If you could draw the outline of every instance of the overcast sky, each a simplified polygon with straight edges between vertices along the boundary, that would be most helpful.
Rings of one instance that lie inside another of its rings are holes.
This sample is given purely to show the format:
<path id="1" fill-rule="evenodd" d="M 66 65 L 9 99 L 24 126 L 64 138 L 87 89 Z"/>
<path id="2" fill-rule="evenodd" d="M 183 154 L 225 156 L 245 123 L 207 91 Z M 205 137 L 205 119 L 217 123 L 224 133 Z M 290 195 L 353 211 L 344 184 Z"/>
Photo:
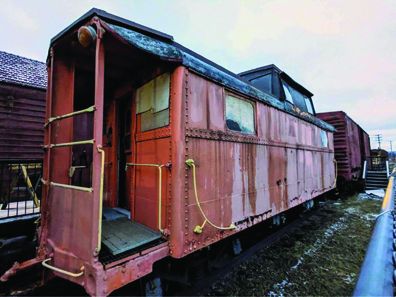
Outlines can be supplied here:
<path id="1" fill-rule="evenodd" d="M 389 140 L 394 140 L 392 149 L 396 150 L 396 1 L 296 1 L 201 1 L 178 0 L 174 1 L 71 1 L 35 1 L 0 0 L 0 50 L 44 61 L 51 38 L 91 8 L 96 7 L 174 36 L 176 41 L 236 73 L 249 69 L 273 63 L 283 70 L 313 93 L 317 112 L 343 110 L 365 129 L 372 136 L 378 133 L 383 135 L 383 148 L 389 149 Z M 378 147 L 373 140 L 372 147 Z"/>

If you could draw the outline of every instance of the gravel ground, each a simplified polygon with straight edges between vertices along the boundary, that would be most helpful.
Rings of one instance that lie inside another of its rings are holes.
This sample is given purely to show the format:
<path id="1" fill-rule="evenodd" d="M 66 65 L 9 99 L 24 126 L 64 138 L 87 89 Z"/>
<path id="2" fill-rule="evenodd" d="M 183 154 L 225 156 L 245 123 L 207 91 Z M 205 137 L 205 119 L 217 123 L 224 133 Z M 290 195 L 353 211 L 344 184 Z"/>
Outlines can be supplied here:
<path id="1" fill-rule="evenodd" d="M 302 227 L 276 244 L 259 252 L 253 257 L 212 285 L 208 295 L 213 296 L 219 295 L 236 296 L 343 296 L 352 294 L 354 287 L 376 217 L 380 210 L 381 201 L 369 199 L 360 199 L 356 196 L 352 196 L 345 199 L 328 202 L 320 210 L 315 210 L 315 214 L 309 217 Z"/>

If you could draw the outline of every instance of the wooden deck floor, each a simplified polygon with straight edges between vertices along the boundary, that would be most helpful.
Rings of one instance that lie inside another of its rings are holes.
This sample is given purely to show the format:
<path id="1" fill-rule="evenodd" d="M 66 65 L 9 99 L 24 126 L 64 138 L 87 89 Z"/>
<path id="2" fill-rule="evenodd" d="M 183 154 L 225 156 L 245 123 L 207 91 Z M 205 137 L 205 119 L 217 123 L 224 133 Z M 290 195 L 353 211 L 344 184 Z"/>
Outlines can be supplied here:
<path id="1" fill-rule="evenodd" d="M 161 238 L 161 234 L 141 224 L 132 221 L 125 217 L 109 221 L 103 221 L 102 232 L 102 242 L 110 251 L 114 255 L 127 251 Z"/>

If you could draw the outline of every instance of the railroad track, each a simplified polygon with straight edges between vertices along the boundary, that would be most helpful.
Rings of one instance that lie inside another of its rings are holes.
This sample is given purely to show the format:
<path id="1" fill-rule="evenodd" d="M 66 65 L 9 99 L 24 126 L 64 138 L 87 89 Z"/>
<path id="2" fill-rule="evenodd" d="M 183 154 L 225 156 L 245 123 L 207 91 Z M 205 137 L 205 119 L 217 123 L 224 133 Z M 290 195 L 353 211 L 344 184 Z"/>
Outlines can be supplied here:
<path id="1" fill-rule="evenodd" d="M 281 226 L 275 231 L 271 232 L 271 233 L 247 248 L 239 254 L 230 259 L 227 263 L 203 278 L 194 281 L 193 285 L 189 287 L 181 289 L 180 291 L 175 292 L 171 295 L 182 296 L 204 296 L 209 293 L 213 284 L 221 279 L 235 268 L 236 268 L 260 251 L 269 247 L 275 244 L 307 223 L 312 216 L 318 215 L 322 207 L 320 206 L 308 211 L 300 213 L 287 223 Z M 326 214 L 320 213 L 321 217 Z M 323 205 L 328 202 L 322 202 Z"/>

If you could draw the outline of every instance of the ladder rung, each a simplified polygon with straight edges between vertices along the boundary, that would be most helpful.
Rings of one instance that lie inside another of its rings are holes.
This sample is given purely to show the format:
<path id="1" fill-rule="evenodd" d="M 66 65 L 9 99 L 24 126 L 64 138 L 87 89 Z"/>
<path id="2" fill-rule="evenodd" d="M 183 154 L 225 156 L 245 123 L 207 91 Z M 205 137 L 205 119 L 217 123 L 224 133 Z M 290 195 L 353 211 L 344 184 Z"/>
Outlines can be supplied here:
<path id="1" fill-rule="evenodd" d="M 70 146 L 86 144 L 92 144 L 94 143 L 94 139 L 90 139 L 92 140 L 87 140 L 72 142 L 65 143 L 61 143 L 55 144 L 45 145 L 44 148 L 49 149 L 47 148 L 61 147 Z"/>
<path id="2" fill-rule="evenodd" d="M 49 118 L 47 123 L 45 123 L 45 127 L 47 126 L 54 121 L 71 117 L 77 115 L 85 113 L 94 112 L 95 110 L 95 106 L 91 106 L 85 109 L 81 110 L 66 114 L 58 116 L 52 117 Z"/>
<path id="3" fill-rule="evenodd" d="M 50 185 L 53 186 L 64 188 L 77 190 L 82 191 L 89 192 L 93 192 L 93 188 L 89 187 L 84 187 L 71 185 L 58 183 L 52 182 L 50 182 Z"/>

